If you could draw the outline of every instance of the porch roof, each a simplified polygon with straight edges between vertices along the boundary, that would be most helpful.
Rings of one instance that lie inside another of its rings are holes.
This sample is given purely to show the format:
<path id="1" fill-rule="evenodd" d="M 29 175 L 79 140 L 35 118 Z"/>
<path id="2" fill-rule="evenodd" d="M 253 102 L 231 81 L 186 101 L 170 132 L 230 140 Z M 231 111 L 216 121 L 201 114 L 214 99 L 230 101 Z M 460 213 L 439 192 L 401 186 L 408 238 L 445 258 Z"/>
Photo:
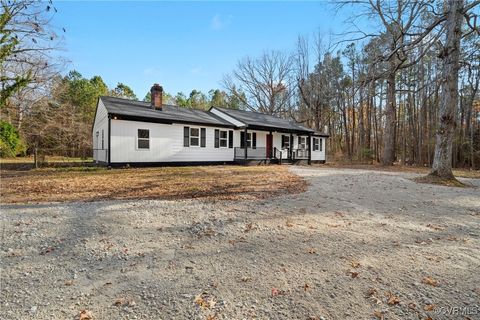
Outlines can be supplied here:
<path id="1" fill-rule="evenodd" d="M 313 134 L 314 130 L 307 128 L 286 119 L 281 118 L 274 116 L 252 111 L 238 110 L 234 109 L 230 109 L 219 107 L 212 107 L 235 119 L 245 124 L 247 128 L 252 129 L 270 131 L 270 130 L 275 131 L 296 133 Z"/>

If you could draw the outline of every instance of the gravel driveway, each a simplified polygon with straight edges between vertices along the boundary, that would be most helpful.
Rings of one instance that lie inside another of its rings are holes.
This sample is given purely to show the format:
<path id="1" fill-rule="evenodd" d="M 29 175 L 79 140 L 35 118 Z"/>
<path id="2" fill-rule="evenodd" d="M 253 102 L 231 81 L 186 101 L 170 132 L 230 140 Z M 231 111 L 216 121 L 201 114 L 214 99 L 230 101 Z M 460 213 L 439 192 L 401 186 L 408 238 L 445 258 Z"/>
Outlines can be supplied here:
<path id="1" fill-rule="evenodd" d="M 305 178 L 310 185 L 308 192 L 258 201 L 115 201 L 30 205 L 2 205 L 0 319 L 310 319 L 476 319 L 480 319 L 480 275 L 480 179 L 464 179 L 476 188 L 455 188 L 414 183 L 411 179 L 416 174 L 305 167 L 290 167 L 295 173 Z M 447 315 L 448 307 L 459 307 L 463 315 Z"/>

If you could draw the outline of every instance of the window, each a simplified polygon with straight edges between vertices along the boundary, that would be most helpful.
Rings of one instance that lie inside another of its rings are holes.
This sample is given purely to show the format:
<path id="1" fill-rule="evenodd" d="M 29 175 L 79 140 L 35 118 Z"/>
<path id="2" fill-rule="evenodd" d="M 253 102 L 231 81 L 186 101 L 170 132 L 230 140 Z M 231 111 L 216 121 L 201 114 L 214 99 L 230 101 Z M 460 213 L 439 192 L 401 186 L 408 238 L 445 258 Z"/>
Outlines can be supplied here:
<path id="1" fill-rule="evenodd" d="M 196 146 L 196 147 L 200 146 L 201 147 L 206 147 L 206 128 L 198 128 L 184 127 L 184 147 Z"/>
<path id="2" fill-rule="evenodd" d="M 227 147 L 227 143 L 228 139 L 227 131 L 220 131 L 220 147 Z"/>
<path id="3" fill-rule="evenodd" d="M 298 149 L 300 149 L 305 150 L 306 148 L 306 137 L 298 137 Z"/>
<path id="4" fill-rule="evenodd" d="M 190 128 L 190 146 L 199 146 L 200 136 L 200 130 L 197 128 Z"/>
<path id="5" fill-rule="evenodd" d="M 215 148 L 224 147 L 226 148 L 228 143 L 228 135 L 227 131 L 216 129 L 215 130 L 215 137 L 214 135 L 215 141 Z"/>
<path id="6" fill-rule="evenodd" d="M 250 133 L 249 131 L 246 136 L 247 148 L 251 148 L 255 149 L 256 147 L 256 132 Z M 243 148 L 244 148 L 245 140 L 245 132 L 243 131 L 241 132 L 241 136 L 240 147 Z"/>
<path id="7" fill-rule="evenodd" d="M 290 136 L 286 135 L 282 135 L 282 149 L 289 149 L 290 147 Z"/>
<path id="8" fill-rule="evenodd" d="M 319 148 L 319 143 L 320 139 L 318 138 L 313 138 L 313 151 L 317 151 L 321 150 Z"/>
<path id="9" fill-rule="evenodd" d="M 138 129 L 138 139 L 137 148 L 140 149 L 149 149 L 149 130 L 147 129 Z M 103 138 L 102 141 L 103 143 Z"/>

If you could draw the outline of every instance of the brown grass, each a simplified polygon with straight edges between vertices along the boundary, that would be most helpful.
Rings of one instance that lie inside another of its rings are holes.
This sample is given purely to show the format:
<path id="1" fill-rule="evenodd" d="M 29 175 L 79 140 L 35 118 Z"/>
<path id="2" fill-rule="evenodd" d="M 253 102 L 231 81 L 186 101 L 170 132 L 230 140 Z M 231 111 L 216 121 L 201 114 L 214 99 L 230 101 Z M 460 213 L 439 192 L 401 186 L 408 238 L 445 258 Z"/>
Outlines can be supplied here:
<path id="1" fill-rule="evenodd" d="M 22 203 L 84 201 L 119 199 L 177 199 L 200 198 L 230 200 L 243 199 L 257 199 L 291 193 L 299 193 L 306 190 L 306 182 L 301 178 L 289 172 L 285 166 L 270 166 L 245 167 L 237 166 L 185 167 L 145 168 L 118 169 L 110 170 L 102 168 L 93 168 L 89 170 L 75 169 L 59 169 L 49 168 L 26 171 L 1 171 L 1 203 Z"/>
<path id="2" fill-rule="evenodd" d="M 325 166 L 337 168 L 346 168 L 355 169 L 372 170 L 392 172 L 409 172 L 423 174 L 428 174 L 432 168 L 427 167 L 405 166 L 400 165 L 388 166 L 383 166 L 379 164 L 351 164 L 331 163 L 327 163 Z M 480 170 L 458 169 L 453 169 L 453 172 L 456 177 L 469 178 L 473 178 L 480 179 Z"/>

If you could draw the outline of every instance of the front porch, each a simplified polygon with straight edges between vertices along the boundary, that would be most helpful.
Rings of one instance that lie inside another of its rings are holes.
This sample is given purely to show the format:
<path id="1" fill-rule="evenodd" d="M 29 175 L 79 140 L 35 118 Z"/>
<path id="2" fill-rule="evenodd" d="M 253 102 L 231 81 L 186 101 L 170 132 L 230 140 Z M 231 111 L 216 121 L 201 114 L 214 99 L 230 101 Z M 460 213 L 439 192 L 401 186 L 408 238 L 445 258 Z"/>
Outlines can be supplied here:
<path id="1" fill-rule="evenodd" d="M 311 163 L 311 135 L 300 133 L 258 130 L 250 130 L 246 128 L 240 133 L 240 147 L 234 147 L 234 161 L 240 163 L 280 163 L 285 162 L 289 163 L 302 162 Z"/>

